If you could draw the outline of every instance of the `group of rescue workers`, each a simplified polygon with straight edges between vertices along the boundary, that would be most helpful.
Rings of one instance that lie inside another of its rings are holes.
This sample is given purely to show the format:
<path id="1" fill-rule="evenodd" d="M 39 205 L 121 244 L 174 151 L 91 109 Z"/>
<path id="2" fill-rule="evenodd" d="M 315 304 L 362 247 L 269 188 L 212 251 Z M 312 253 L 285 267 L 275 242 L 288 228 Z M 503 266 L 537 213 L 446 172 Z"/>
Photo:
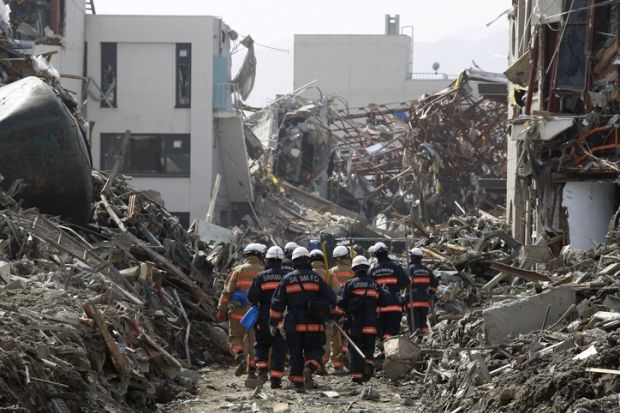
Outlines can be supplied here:
<path id="1" fill-rule="evenodd" d="M 217 318 L 221 322 L 229 319 L 229 346 L 237 365 L 235 375 L 241 376 L 247 372 L 249 378 L 265 382 L 270 378 L 271 388 L 281 388 L 287 356 L 290 369 L 288 379 L 292 387 L 301 392 L 314 387 L 313 374 L 326 374 L 325 367 L 330 360 L 336 374 L 350 370 L 353 382 L 359 384 L 369 381 L 374 372 L 375 337 L 385 340 L 400 333 L 402 314 L 406 312 L 410 332 L 428 333 L 427 320 L 428 313 L 433 304 L 438 282 L 432 271 L 422 264 L 423 252 L 419 247 L 409 251 L 410 263 L 407 274 L 399 264 L 389 258 L 387 246 L 380 241 L 369 249 L 372 265 L 364 255 L 357 255 L 352 259 L 351 250 L 345 246 L 336 246 L 332 254 L 337 264 L 328 271 L 324 252 L 318 248 L 311 251 L 290 241 L 284 248 L 253 243 L 244 248 L 244 262 L 233 269 L 228 276 L 219 301 Z M 251 306 L 258 306 L 258 319 L 253 329 L 248 332 L 240 322 Z"/>

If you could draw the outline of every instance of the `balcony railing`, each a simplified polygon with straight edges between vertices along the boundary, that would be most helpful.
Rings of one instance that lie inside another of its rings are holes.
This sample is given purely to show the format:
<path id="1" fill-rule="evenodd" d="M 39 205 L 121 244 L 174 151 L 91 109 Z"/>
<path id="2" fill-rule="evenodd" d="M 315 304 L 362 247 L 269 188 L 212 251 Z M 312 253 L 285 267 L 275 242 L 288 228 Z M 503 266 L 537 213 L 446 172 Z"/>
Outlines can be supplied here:
<path id="1" fill-rule="evenodd" d="M 457 75 L 450 75 L 443 73 L 431 73 L 433 72 L 425 73 L 418 72 L 416 73 L 408 73 L 408 79 L 413 80 L 455 80 Z"/>

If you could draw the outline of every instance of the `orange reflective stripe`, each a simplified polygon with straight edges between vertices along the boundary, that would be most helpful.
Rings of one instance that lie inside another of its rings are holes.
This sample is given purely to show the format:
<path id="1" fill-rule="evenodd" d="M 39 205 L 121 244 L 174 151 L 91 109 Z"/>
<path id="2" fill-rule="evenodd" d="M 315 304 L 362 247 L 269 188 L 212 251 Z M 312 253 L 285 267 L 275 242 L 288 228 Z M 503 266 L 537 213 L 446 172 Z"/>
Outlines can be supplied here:
<path id="1" fill-rule="evenodd" d="M 316 332 L 323 331 L 325 327 L 321 324 L 297 324 L 295 327 L 297 332 Z"/>
<path id="2" fill-rule="evenodd" d="M 303 383 L 303 376 L 295 376 L 289 375 L 288 377 L 290 382 L 295 383 Z"/>
<path id="3" fill-rule="evenodd" d="M 363 327 L 362 332 L 364 334 L 377 334 L 377 330 L 376 327 L 370 326 L 366 326 L 368 327 Z"/>
<path id="4" fill-rule="evenodd" d="M 284 374 L 282 371 L 272 370 L 271 371 L 271 377 L 274 378 L 282 378 Z"/>
<path id="5" fill-rule="evenodd" d="M 229 319 L 239 321 L 243 318 L 244 314 L 240 313 L 236 313 L 234 312 L 229 315 Z"/>
<path id="6" fill-rule="evenodd" d="M 408 308 L 428 308 L 431 306 L 429 302 L 425 301 L 413 301 L 415 302 L 408 303 Z"/>
<path id="7" fill-rule="evenodd" d="M 257 368 L 267 368 L 268 366 L 268 362 L 264 361 L 256 361 L 256 363 L 255 363 Z"/>
<path id="8" fill-rule="evenodd" d="M 319 291 L 320 287 L 319 283 L 303 283 L 303 288 L 306 291 Z M 302 290 L 302 286 L 299 284 L 290 284 L 292 285 L 287 285 L 286 288 L 287 293 L 296 292 L 301 292 Z"/>
<path id="9" fill-rule="evenodd" d="M 365 290 L 367 289 L 356 289 L 352 290 L 352 292 L 353 294 L 371 297 L 378 298 L 379 294 L 378 291 L 377 291 L 373 289 Z"/>
<path id="10" fill-rule="evenodd" d="M 301 286 L 298 284 L 294 284 L 290 285 L 287 285 L 286 288 L 286 292 L 289 293 L 296 292 L 300 292 L 301 290 Z"/>
<path id="11" fill-rule="evenodd" d="M 376 282 L 381 285 L 388 284 L 397 284 L 398 282 L 397 278 L 379 278 L 381 279 L 377 279 Z"/>
<path id="12" fill-rule="evenodd" d="M 269 313 L 269 317 L 272 318 L 277 319 L 281 319 L 283 314 L 282 312 L 279 312 L 272 309 L 270 309 Z"/>
<path id="13" fill-rule="evenodd" d="M 266 290 L 274 290 L 278 287 L 279 283 L 280 282 L 266 282 L 261 285 L 261 290 L 265 291 Z"/>
<path id="14" fill-rule="evenodd" d="M 337 360 L 333 360 L 332 363 L 332 364 L 334 368 L 339 368 L 343 366 L 343 362 Z"/>
<path id="15" fill-rule="evenodd" d="M 414 277 L 412 283 L 415 284 L 430 284 L 430 277 Z"/>
<path id="16" fill-rule="evenodd" d="M 402 307 L 398 305 L 389 305 L 391 306 L 380 307 L 378 308 L 378 312 L 382 313 L 385 312 L 402 312 Z"/>
<path id="17" fill-rule="evenodd" d="M 371 365 L 375 366 L 374 365 L 374 361 L 371 359 L 365 359 L 365 363 Z"/>
<path id="18" fill-rule="evenodd" d="M 237 287 L 249 287 L 251 286 L 253 282 L 250 280 L 248 281 L 238 280 L 236 284 Z"/>

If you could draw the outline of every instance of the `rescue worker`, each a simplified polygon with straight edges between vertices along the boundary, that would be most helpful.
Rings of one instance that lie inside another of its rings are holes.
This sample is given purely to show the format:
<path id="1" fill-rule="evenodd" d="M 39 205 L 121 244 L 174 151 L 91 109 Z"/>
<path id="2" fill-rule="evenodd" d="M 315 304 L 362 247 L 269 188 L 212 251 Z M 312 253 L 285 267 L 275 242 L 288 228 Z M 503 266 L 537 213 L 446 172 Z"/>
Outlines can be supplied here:
<path id="1" fill-rule="evenodd" d="M 285 258 L 282 263 L 281 266 L 285 274 L 294 271 L 293 265 L 291 257 L 293 252 L 298 246 L 299 245 L 294 242 L 289 242 L 285 245 L 284 252 Z"/>
<path id="2" fill-rule="evenodd" d="M 220 297 L 217 309 L 217 320 L 223 322 L 229 318 L 229 335 L 228 339 L 230 350 L 237 363 L 236 376 L 242 376 L 247 370 L 249 378 L 255 378 L 255 368 L 253 347 L 254 343 L 254 331 L 246 332 L 240 321 L 250 307 L 247 298 L 247 292 L 252 284 L 255 277 L 258 273 L 264 270 L 263 264 L 264 248 L 261 244 L 250 243 L 244 249 L 244 263 L 232 269 L 226 280 L 223 292 Z"/>
<path id="3" fill-rule="evenodd" d="M 343 366 L 342 355 L 342 344 L 339 337 L 337 341 L 334 337 L 336 333 L 340 334 L 331 323 L 327 323 L 325 327 L 325 337 L 324 352 L 322 360 L 323 367 L 320 372 L 322 374 L 326 373 L 325 368 L 331 358 L 332 365 L 337 372 L 342 370 Z M 313 271 L 317 273 L 326 283 L 331 289 L 336 297 L 340 289 L 339 285 L 336 281 L 331 273 L 325 268 L 325 258 L 323 252 L 318 249 L 310 251 L 310 259 Z"/>
<path id="4" fill-rule="evenodd" d="M 290 371 L 289 378 L 298 392 L 303 392 L 307 389 L 314 387 L 313 375 L 321 366 L 324 339 L 324 324 L 335 306 L 336 297 L 328 286 L 318 274 L 313 271 L 310 262 L 310 255 L 307 249 L 303 247 L 298 247 L 293 251 L 292 260 L 295 270 L 283 277 L 272 299 L 270 314 L 270 331 L 273 336 L 279 333 L 277 326 L 283 319 L 289 356 Z"/>
<path id="5" fill-rule="evenodd" d="M 368 274 L 369 264 L 367 258 L 362 255 L 358 255 L 353 259 L 352 266 L 355 275 L 340 291 L 337 302 L 336 314 L 345 314 L 344 329 L 353 341 L 363 353 L 363 358 L 349 342 L 350 365 L 353 383 L 361 384 L 370 380 L 374 371 L 374 354 L 375 340 L 377 333 L 377 306 L 382 305 L 385 298 L 382 289 Z"/>
<path id="6" fill-rule="evenodd" d="M 330 269 L 330 275 L 336 282 L 338 286 L 338 290 L 333 291 L 337 294 L 342 287 L 353 277 L 353 272 L 351 268 L 351 254 L 349 249 L 345 246 L 336 246 L 331 254 L 336 260 L 336 265 Z M 332 350 L 332 363 L 337 371 L 340 371 L 344 365 L 348 365 L 348 347 L 344 339 L 339 331 L 335 330 L 334 331 L 329 345 Z M 336 364 L 334 364 L 334 360 L 336 360 Z"/>
<path id="7" fill-rule="evenodd" d="M 429 310 L 432 306 L 439 282 L 433 273 L 429 268 L 422 264 L 423 252 L 421 248 L 414 248 L 409 252 L 411 259 L 411 263 L 409 269 L 409 273 L 411 280 L 411 301 L 407 290 L 404 297 L 407 309 L 407 315 L 409 327 L 411 332 L 418 330 L 423 334 L 428 333 L 427 317 Z M 411 320 L 411 313 L 413 313 L 413 320 Z"/>
<path id="8" fill-rule="evenodd" d="M 382 306 L 378 307 L 379 319 L 378 325 L 380 337 L 384 340 L 392 336 L 399 334 L 403 308 L 401 302 L 400 291 L 408 286 L 410 282 L 401 265 L 391 260 L 388 255 L 388 247 L 382 242 L 377 242 L 373 247 L 373 254 L 376 258 L 377 262 L 369 271 L 370 277 L 381 286 L 385 295 L 385 300 Z"/>
<path id="9" fill-rule="evenodd" d="M 256 341 L 254 346 L 257 371 L 259 379 L 264 383 L 267 379 L 271 349 L 271 363 L 270 380 L 272 389 L 280 388 L 284 370 L 286 354 L 286 344 L 281 334 L 271 335 L 269 327 L 269 313 L 272 297 L 282 278 L 285 274 L 281 267 L 284 256 L 283 250 L 278 246 L 271 246 L 266 253 L 266 270 L 257 274 L 248 292 L 248 299 L 251 304 L 259 306 L 259 316 L 255 328 Z"/>

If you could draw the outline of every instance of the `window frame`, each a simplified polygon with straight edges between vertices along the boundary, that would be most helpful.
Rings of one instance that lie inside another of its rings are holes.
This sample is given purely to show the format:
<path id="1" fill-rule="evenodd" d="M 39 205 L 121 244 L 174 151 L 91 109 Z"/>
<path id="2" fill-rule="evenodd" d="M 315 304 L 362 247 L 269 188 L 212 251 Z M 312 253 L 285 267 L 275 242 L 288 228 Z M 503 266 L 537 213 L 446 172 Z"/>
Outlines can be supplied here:
<path id="1" fill-rule="evenodd" d="M 191 108 L 192 88 L 192 43 L 176 43 L 175 52 L 175 108 Z M 179 103 L 181 85 L 179 81 L 179 74 L 181 65 L 187 65 L 188 69 L 187 73 L 189 86 L 188 95 L 189 103 Z M 182 50 L 187 50 L 187 56 L 182 57 L 180 54 Z"/>
<path id="2" fill-rule="evenodd" d="M 118 44 L 114 42 L 101 42 L 100 45 L 100 84 L 102 97 L 100 100 L 100 107 L 102 108 L 118 108 L 117 100 L 118 92 Z M 113 99 L 108 99 L 113 106 L 110 107 L 103 97 L 105 95 L 104 90 L 104 64 L 106 65 L 110 64 L 112 67 L 115 79 L 115 84 L 113 90 L 114 92 Z M 111 57 L 109 63 L 105 57 L 108 53 L 113 53 L 107 57 Z"/>
<path id="3" fill-rule="evenodd" d="M 188 155 L 189 159 L 187 169 L 180 172 L 137 172 L 125 169 L 126 165 L 122 165 L 118 172 L 122 174 L 134 177 L 156 177 L 188 178 L 191 174 L 191 135 L 186 133 L 182 134 L 148 133 L 142 133 L 138 134 L 132 134 L 129 139 L 136 138 L 143 138 L 147 137 L 159 138 L 162 151 L 161 158 L 167 159 L 170 153 L 177 153 L 175 152 L 167 152 L 170 148 L 166 141 L 183 140 L 187 149 L 183 148 L 183 153 Z M 123 133 L 101 133 L 99 145 L 100 149 L 100 169 L 105 170 L 111 169 L 113 165 L 108 165 L 110 168 L 106 168 L 106 158 L 108 150 L 112 148 L 112 139 L 123 139 Z M 131 150 L 131 143 L 129 141 L 124 164 L 126 164 Z"/>

